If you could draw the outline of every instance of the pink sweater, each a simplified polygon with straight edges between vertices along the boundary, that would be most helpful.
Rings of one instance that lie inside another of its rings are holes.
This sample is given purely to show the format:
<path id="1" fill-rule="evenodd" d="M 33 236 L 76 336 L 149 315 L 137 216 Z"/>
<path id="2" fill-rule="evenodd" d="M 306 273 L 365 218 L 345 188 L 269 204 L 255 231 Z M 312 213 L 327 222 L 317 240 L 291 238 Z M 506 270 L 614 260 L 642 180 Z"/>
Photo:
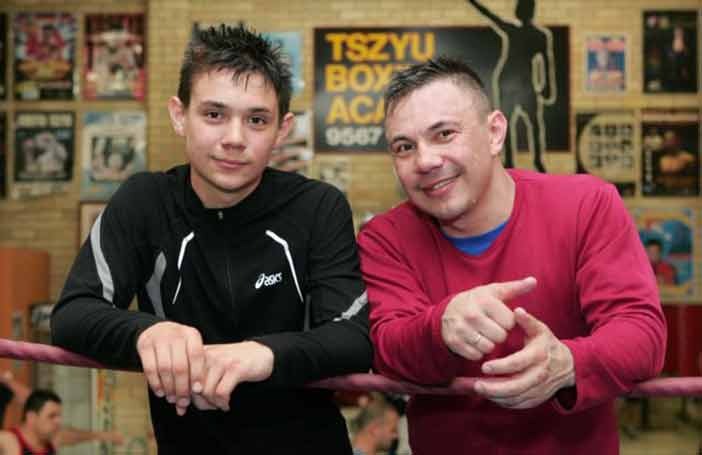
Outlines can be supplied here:
<path id="1" fill-rule="evenodd" d="M 480 376 L 480 362 L 468 361 L 449 352 L 441 337 L 440 318 L 447 304 L 456 293 L 487 283 L 514 280 L 533 275 L 539 281 L 535 291 L 507 303 L 512 308 L 522 306 L 543 322 L 570 348 L 575 361 L 576 387 L 559 392 L 556 398 L 530 410 L 509 410 L 476 396 L 455 397 L 413 396 L 408 408 L 410 442 L 414 455 L 461 454 L 617 454 L 619 446 L 613 399 L 631 389 L 635 382 L 655 377 L 662 367 L 665 351 L 666 329 L 654 276 L 634 225 L 614 187 L 590 176 L 551 176 L 520 170 L 509 171 L 516 184 L 515 206 L 506 227 L 493 244 L 478 257 L 462 254 L 442 235 L 435 222 L 407 202 L 369 222 L 359 235 L 362 267 L 371 306 L 371 334 L 375 347 L 375 369 L 385 375 L 422 384 L 443 384 L 458 376 Z M 524 335 L 518 327 L 485 360 L 504 356 L 523 347 Z"/>

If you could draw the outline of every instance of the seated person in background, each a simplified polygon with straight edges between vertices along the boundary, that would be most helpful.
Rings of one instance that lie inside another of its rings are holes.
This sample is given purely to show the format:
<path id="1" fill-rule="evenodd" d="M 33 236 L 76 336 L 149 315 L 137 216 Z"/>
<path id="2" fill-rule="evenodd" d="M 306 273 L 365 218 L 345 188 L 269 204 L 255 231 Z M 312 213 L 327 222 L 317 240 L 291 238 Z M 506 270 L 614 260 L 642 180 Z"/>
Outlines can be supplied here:
<path id="1" fill-rule="evenodd" d="M 0 455 L 54 455 L 58 447 L 78 444 L 83 442 L 96 441 L 110 442 L 120 444 L 124 441 L 119 433 L 70 429 L 62 430 L 62 413 L 61 400 L 54 392 L 39 389 L 30 393 L 24 404 L 21 425 L 8 431 L 4 430 L 0 431 Z"/>
<path id="2" fill-rule="evenodd" d="M 352 429 L 354 433 L 352 442 L 354 455 L 372 455 L 389 450 L 398 437 L 398 423 L 400 416 L 398 409 L 382 395 L 378 393 L 372 393 L 369 400 L 361 409 L 359 413 L 352 421 Z"/>

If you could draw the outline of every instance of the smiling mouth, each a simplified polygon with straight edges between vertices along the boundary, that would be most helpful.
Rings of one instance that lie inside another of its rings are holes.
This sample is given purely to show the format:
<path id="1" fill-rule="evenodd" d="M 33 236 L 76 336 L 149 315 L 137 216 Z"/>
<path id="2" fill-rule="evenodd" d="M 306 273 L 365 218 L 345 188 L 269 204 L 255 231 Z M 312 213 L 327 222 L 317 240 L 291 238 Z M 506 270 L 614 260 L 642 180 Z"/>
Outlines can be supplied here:
<path id="1" fill-rule="evenodd" d="M 438 190 L 446 186 L 451 183 L 455 180 L 455 177 L 451 177 L 437 182 L 430 186 L 425 186 L 421 188 L 423 191 L 427 191 L 429 192 Z"/>

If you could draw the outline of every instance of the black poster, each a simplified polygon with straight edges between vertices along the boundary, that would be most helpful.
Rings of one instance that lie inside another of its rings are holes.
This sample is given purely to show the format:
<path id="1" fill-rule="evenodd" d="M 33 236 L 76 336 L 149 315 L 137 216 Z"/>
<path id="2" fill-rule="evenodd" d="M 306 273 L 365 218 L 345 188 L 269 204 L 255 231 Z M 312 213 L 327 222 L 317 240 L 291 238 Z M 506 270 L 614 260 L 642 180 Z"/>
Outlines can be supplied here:
<path id="1" fill-rule="evenodd" d="M 314 31 L 315 79 L 315 149 L 321 151 L 378 151 L 387 149 L 382 129 L 384 114 L 382 94 L 394 72 L 413 64 L 443 55 L 463 59 L 477 71 L 493 101 L 517 127 L 519 149 L 527 150 L 544 140 L 543 150 L 565 152 L 569 151 L 569 31 L 567 26 L 538 28 L 539 37 L 518 39 L 516 34 L 499 33 L 489 27 L 455 27 L 421 28 L 388 27 L 368 28 L 321 28 Z"/>
<path id="2" fill-rule="evenodd" d="M 700 146 L 699 137 L 700 133 L 699 112 L 695 110 L 643 110 L 642 115 L 642 190 L 643 196 L 698 196 L 700 192 Z"/>
<path id="3" fill-rule="evenodd" d="M 692 93 L 697 92 L 698 82 L 698 47 L 699 39 L 697 21 L 698 13 L 695 9 L 688 11 L 645 11 L 643 20 L 644 26 L 643 34 L 644 46 L 643 50 L 644 84 L 644 91 L 648 93 L 683 92 Z"/>
<path id="4" fill-rule="evenodd" d="M 7 66 L 6 62 L 7 46 L 7 16 L 5 13 L 1 13 L 0 16 L 0 99 L 4 99 L 6 96 L 6 72 Z"/>
<path id="5" fill-rule="evenodd" d="M 70 112 L 40 112 L 21 112 L 16 114 L 15 121 L 15 182 L 66 182 L 71 180 L 72 176 L 74 156 L 74 114 Z"/>
<path id="6" fill-rule="evenodd" d="M 6 124 L 6 115 L 4 112 L 0 112 L 0 199 L 4 199 L 7 193 L 6 190 L 6 164 L 7 160 L 6 143 L 7 145 L 6 133 L 7 129 Z"/>

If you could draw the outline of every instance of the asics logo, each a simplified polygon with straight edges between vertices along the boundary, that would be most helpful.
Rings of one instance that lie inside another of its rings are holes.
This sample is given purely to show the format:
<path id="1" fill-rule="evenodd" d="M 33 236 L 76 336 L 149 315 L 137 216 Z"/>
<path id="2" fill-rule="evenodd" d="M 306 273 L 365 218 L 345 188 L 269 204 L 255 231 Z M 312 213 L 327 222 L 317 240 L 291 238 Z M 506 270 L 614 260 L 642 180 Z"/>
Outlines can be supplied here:
<path id="1" fill-rule="evenodd" d="M 267 275 L 265 273 L 261 273 L 258 278 L 255 284 L 255 288 L 258 289 L 262 286 L 268 287 L 276 284 L 282 282 L 282 272 L 279 273 Z"/>

